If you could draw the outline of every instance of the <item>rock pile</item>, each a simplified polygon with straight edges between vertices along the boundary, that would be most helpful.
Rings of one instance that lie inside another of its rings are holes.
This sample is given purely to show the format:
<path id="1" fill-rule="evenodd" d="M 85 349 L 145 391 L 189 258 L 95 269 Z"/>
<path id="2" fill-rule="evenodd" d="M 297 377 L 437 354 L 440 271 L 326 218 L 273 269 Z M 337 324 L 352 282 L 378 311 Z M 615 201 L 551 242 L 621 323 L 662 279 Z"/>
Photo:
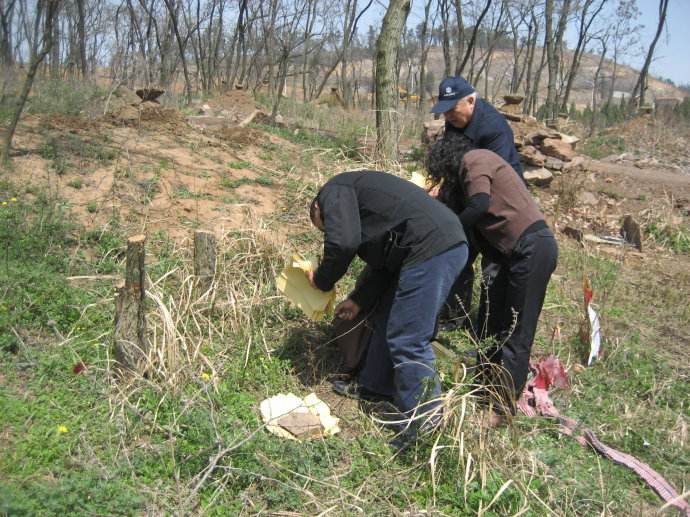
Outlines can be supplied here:
<path id="1" fill-rule="evenodd" d="M 522 97 L 515 95 L 505 95 L 504 99 L 505 103 L 499 110 L 508 119 L 514 134 L 515 144 L 525 166 L 525 179 L 528 183 L 538 186 L 548 186 L 555 175 L 583 167 L 584 159 L 578 155 L 575 148 L 579 138 L 565 134 L 541 124 L 533 117 L 522 114 Z"/>
<path id="2" fill-rule="evenodd" d="M 515 144 L 525 168 L 524 176 L 527 183 L 542 187 L 548 186 L 556 175 L 582 168 L 585 160 L 578 155 L 575 148 L 579 139 L 547 127 L 539 122 L 533 117 L 522 114 L 522 105 L 523 97 L 516 95 L 505 95 L 504 99 L 505 103 L 499 110 L 507 119 L 513 131 Z M 428 146 L 442 136 L 445 124 L 444 120 L 440 119 L 423 123 L 422 144 Z"/>

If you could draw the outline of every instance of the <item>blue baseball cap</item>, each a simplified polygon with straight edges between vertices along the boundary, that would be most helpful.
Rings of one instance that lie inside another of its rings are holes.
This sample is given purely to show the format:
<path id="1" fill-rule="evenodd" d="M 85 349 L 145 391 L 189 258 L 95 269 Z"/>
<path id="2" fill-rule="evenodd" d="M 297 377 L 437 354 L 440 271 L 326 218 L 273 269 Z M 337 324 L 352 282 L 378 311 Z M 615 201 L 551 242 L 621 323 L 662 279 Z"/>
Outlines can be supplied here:
<path id="1" fill-rule="evenodd" d="M 439 88 L 438 102 L 431 108 L 431 113 L 443 113 L 452 109 L 459 100 L 475 92 L 475 88 L 467 81 L 463 78 L 458 76 L 456 77 L 449 77 L 441 81 Z"/>

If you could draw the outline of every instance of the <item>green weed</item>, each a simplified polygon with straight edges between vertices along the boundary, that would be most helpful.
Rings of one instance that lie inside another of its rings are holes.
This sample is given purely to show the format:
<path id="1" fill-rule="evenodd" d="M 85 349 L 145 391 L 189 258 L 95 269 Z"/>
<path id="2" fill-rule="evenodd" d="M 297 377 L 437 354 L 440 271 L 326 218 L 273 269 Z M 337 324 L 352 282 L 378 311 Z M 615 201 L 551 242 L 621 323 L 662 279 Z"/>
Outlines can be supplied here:
<path id="1" fill-rule="evenodd" d="M 67 182 L 68 186 L 78 190 L 82 188 L 83 186 L 83 180 L 80 178 L 75 178 Z"/>
<path id="2" fill-rule="evenodd" d="M 626 144 L 624 139 L 620 136 L 613 134 L 603 134 L 586 140 L 583 149 L 584 154 L 596 159 L 604 158 L 604 157 L 616 154 L 620 154 L 626 151 Z"/>
<path id="3" fill-rule="evenodd" d="M 245 161 L 233 161 L 228 163 L 228 167 L 241 170 L 242 169 L 250 169 L 253 167 L 252 166 L 251 162 Z"/>

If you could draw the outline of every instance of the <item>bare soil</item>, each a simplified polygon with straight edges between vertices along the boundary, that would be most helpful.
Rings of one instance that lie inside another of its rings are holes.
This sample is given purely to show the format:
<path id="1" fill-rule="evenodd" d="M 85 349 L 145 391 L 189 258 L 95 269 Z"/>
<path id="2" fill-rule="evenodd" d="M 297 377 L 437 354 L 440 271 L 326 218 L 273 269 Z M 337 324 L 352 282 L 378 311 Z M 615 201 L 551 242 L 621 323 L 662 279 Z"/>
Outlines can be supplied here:
<path id="1" fill-rule="evenodd" d="M 60 115 L 31 116 L 24 118 L 16 134 L 15 148 L 19 151 L 14 159 L 15 174 L 26 181 L 28 196 L 32 195 L 32 185 L 48 187 L 49 191 L 69 200 L 69 208 L 87 228 L 104 228 L 116 221 L 132 232 L 167 231 L 173 239 L 184 239 L 192 229 L 202 227 L 216 231 L 242 227 L 248 221 L 274 213 L 282 197 L 279 180 L 271 178 L 274 165 L 261 146 L 269 144 L 278 147 L 284 153 L 295 153 L 294 145 L 257 129 L 228 127 L 216 132 L 201 131 L 188 125 L 180 111 L 151 102 L 137 105 L 122 103 L 117 109 L 97 119 Z M 254 107 L 253 100 L 249 104 L 246 92 L 233 92 L 210 102 L 241 115 Z M 229 114 L 229 125 L 235 124 Z"/>

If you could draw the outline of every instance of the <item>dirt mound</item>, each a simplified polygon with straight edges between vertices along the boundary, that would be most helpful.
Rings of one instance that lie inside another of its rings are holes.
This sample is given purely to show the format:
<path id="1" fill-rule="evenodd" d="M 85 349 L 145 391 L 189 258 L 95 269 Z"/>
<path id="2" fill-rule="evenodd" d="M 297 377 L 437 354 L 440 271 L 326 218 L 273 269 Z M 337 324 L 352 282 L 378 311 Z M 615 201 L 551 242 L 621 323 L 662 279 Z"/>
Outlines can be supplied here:
<path id="1" fill-rule="evenodd" d="M 166 108 L 157 103 L 147 101 L 136 105 L 122 105 L 119 110 L 106 116 L 117 125 L 126 126 L 159 126 L 163 125 L 178 126 L 186 125 L 184 118 L 180 112 L 172 108 Z"/>
<path id="2" fill-rule="evenodd" d="M 244 119 L 257 109 L 255 102 L 251 94 L 244 90 L 229 91 L 223 94 L 208 100 L 207 105 L 214 112 L 211 114 L 219 115 L 237 123 Z"/>
<path id="3" fill-rule="evenodd" d="M 264 133 L 257 129 L 237 127 L 231 128 L 223 128 L 215 133 L 216 135 L 223 140 L 233 143 L 242 144 L 254 144 L 260 142 L 266 138 Z"/>
<path id="4" fill-rule="evenodd" d="M 123 85 L 119 85 L 112 93 L 107 100 L 106 113 L 111 114 L 117 113 L 123 109 L 123 107 L 137 105 L 141 100 L 134 91 Z"/>

